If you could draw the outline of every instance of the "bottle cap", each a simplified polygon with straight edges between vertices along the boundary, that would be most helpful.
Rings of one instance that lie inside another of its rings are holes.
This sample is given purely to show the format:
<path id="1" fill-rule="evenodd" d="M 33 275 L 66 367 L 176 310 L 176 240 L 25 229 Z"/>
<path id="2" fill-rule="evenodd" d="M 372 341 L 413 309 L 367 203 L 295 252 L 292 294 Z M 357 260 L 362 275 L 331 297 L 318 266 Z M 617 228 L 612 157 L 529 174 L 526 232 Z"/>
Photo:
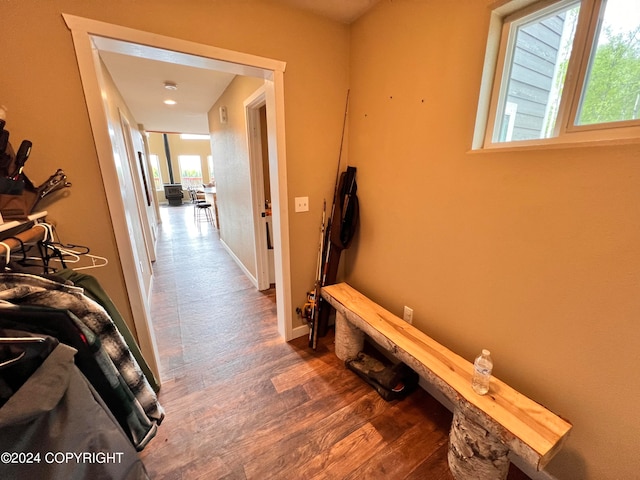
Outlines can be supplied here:
<path id="1" fill-rule="evenodd" d="M 483 349 L 482 352 L 483 355 L 488 356 L 490 355 L 490 351 L 486 349 Z"/>

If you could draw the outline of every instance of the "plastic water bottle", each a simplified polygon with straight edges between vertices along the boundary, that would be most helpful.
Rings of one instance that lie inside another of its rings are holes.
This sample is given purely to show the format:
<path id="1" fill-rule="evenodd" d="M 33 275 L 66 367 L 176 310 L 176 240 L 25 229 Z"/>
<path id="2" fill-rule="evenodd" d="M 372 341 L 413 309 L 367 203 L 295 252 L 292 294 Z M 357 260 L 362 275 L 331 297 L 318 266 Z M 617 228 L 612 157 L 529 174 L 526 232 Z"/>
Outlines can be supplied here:
<path id="1" fill-rule="evenodd" d="M 492 372 L 493 364 L 489 350 L 483 349 L 481 354 L 475 360 L 472 381 L 472 387 L 475 392 L 481 395 L 485 395 L 489 390 L 489 383 Z"/>

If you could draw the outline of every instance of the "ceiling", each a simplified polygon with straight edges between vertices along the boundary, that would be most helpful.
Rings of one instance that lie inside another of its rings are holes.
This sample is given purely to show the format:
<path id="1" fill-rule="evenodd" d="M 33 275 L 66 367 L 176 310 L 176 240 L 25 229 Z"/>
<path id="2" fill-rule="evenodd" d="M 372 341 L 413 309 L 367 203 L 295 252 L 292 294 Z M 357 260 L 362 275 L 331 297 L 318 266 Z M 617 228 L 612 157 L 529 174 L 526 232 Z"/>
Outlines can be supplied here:
<path id="1" fill-rule="evenodd" d="M 157 49 L 104 38 L 94 38 L 100 56 L 133 116 L 147 131 L 208 134 L 207 113 L 236 75 L 248 75 L 261 76 L 262 72 L 235 65 Z M 349 25 L 375 5 L 380 0 L 272 0 L 279 3 L 310 12 Z M 177 84 L 177 90 L 166 90 L 163 84 L 168 81 Z M 167 99 L 173 99 L 177 104 L 168 106 L 162 102 Z"/>
<path id="2" fill-rule="evenodd" d="M 380 0 L 276 0 L 277 2 L 310 12 L 342 23 L 349 24 L 356 20 L 374 6 Z"/>

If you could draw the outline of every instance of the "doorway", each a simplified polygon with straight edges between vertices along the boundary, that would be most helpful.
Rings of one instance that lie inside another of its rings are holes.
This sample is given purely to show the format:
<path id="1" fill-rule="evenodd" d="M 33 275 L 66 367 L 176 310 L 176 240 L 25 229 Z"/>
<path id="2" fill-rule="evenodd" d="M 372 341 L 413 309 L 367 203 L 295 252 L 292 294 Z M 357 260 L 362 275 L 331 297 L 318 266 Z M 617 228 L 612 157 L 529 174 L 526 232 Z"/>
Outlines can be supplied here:
<path id="1" fill-rule="evenodd" d="M 120 187 L 122 174 L 127 169 L 118 169 L 115 158 L 118 139 L 112 139 L 109 133 L 111 128 L 109 106 L 110 98 L 104 98 L 104 78 L 107 73 L 103 69 L 95 43 L 95 38 L 106 38 L 135 45 L 137 51 L 155 49 L 175 58 L 193 57 L 218 68 L 226 68 L 238 74 L 260 76 L 265 79 L 264 93 L 266 109 L 267 131 L 270 140 L 268 144 L 270 175 L 275 276 L 278 287 L 276 294 L 277 324 L 279 334 L 287 340 L 293 339 L 290 266 L 289 253 L 288 214 L 284 120 L 284 63 L 273 60 L 131 29 L 65 14 L 63 19 L 71 30 L 104 185 L 130 303 L 142 352 L 149 360 L 150 366 L 159 377 L 158 358 L 149 306 L 149 291 L 144 288 L 145 282 L 136 266 L 143 262 L 129 232 L 133 223 L 139 229 L 142 221 L 137 211 L 124 203 Z"/>
<path id="2" fill-rule="evenodd" d="M 274 258 L 272 201 L 272 197 L 270 184 L 271 170 L 269 158 L 269 145 L 267 121 L 266 94 L 264 88 L 260 88 L 244 102 L 249 154 L 254 225 L 254 234 L 256 241 L 256 266 L 258 290 L 265 290 L 276 284 Z"/>

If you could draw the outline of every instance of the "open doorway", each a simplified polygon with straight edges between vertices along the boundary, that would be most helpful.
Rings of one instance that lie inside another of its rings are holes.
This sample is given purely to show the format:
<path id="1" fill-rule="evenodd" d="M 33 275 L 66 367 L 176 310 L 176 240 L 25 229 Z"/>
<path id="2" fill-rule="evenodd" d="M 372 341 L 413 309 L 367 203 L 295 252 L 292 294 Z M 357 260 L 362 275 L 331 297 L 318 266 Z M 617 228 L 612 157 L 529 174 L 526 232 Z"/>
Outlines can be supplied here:
<path id="1" fill-rule="evenodd" d="M 260 88 L 252 95 L 244 101 L 251 179 L 254 226 L 254 234 L 256 241 L 256 266 L 258 290 L 266 290 L 276 284 L 274 259 L 272 200 L 271 198 L 269 148 L 267 121 L 266 94 L 264 88 Z"/>
<path id="2" fill-rule="evenodd" d="M 96 39 L 113 39 L 119 46 L 132 45 L 136 55 L 143 55 L 153 51 L 163 52 L 165 60 L 194 62 L 214 68 L 225 68 L 237 74 L 263 77 L 264 81 L 270 176 L 275 277 L 278 286 L 276 297 L 278 332 L 287 340 L 293 339 L 289 248 L 284 121 L 284 63 L 277 61 L 171 38 L 65 14 L 64 19 L 71 30 L 108 203 L 126 285 L 141 350 L 159 378 L 158 359 L 149 306 L 149 291 L 145 289 L 144 272 L 139 271 L 146 254 L 135 246 L 135 236 L 130 233 L 134 227 L 140 230 L 141 219 L 136 205 L 132 206 L 123 201 L 122 181 L 128 170 L 119 168 L 119 153 L 124 151 L 124 140 L 113 134 L 111 109 L 117 104 L 117 93 L 106 88 L 108 77 L 96 46 Z"/>

